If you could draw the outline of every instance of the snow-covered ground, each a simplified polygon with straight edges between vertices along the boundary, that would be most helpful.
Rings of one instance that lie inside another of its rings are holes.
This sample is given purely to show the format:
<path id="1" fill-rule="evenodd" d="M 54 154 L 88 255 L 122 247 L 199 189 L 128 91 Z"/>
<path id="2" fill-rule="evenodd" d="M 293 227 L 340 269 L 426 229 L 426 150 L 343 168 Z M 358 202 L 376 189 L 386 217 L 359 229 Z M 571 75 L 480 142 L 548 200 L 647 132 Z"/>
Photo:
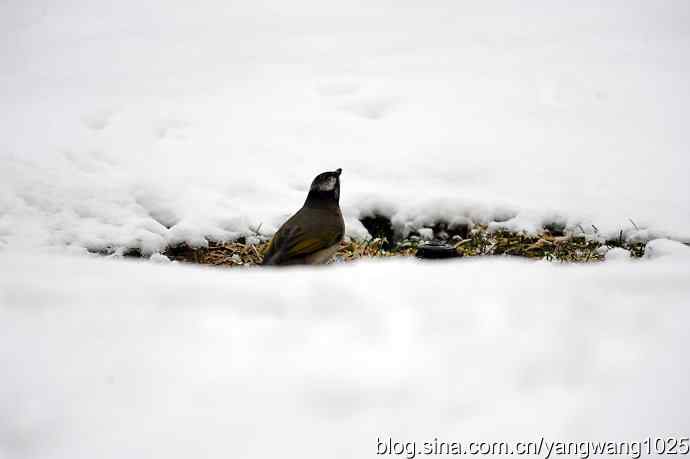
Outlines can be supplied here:
<path id="1" fill-rule="evenodd" d="M 342 204 L 350 237 L 368 236 L 358 219 L 373 212 L 389 216 L 399 231 L 423 227 L 438 219 L 501 224 L 530 232 L 553 220 L 605 236 L 624 230 L 627 237 L 690 241 L 690 135 L 690 4 L 686 1 L 362 1 L 86 1 L 0 1 L 0 287 L 0 458 L 164 458 L 375 457 L 378 437 L 423 441 L 522 440 L 642 440 L 646 437 L 690 434 L 690 334 L 690 248 L 672 240 L 650 241 L 644 259 L 632 261 L 621 248 L 610 251 L 604 264 L 577 266 L 496 258 L 435 263 L 406 260 L 366 261 L 320 269 L 215 269 L 98 257 L 83 253 L 89 250 L 135 248 L 154 255 L 170 243 L 204 244 L 207 239 L 231 239 L 258 230 L 267 236 L 301 204 L 313 175 L 342 166 Z"/>
<path id="2" fill-rule="evenodd" d="M 549 441 L 642 440 L 648 436 L 687 436 L 690 431 L 690 368 L 687 361 L 690 284 L 690 248 L 680 244 L 653 242 L 651 259 L 576 266 L 500 259 L 426 263 L 414 259 L 345 264 L 325 269 L 214 269 L 62 256 L 29 256 L 12 252 L 0 258 L 0 434 L 0 458 L 269 458 L 273 457 L 354 458 L 377 457 L 377 437 L 424 441 L 510 440 L 537 441 L 542 434 Z"/>
<path id="3" fill-rule="evenodd" d="M 335 2 L 309 1 L 85 1 L 55 2 L 25 0 L 0 3 L 0 24 L 6 37 L 0 49 L 0 246 L 138 247 L 154 253 L 170 242 L 204 243 L 205 238 L 230 239 L 258 227 L 269 235 L 286 215 L 299 208 L 312 177 L 320 171 L 344 168 L 342 202 L 350 236 L 365 236 L 357 217 L 377 211 L 392 217 L 400 229 L 421 226 L 436 218 L 482 221 L 505 220 L 516 229 L 534 229 L 554 219 L 591 231 L 594 223 L 604 234 L 633 229 L 632 219 L 645 237 L 663 235 L 690 241 L 689 137 L 686 128 L 690 112 L 690 5 L 686 0 L 650 1 L 427 2 L 399 1 Z"/>

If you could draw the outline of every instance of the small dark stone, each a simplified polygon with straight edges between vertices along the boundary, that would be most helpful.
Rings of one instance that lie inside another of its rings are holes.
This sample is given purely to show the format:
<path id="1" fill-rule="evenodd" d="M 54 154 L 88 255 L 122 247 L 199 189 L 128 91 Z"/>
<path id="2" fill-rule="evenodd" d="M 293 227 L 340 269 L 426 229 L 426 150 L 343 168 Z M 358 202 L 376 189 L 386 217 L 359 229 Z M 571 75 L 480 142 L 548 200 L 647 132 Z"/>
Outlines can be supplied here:
<path id="1" fill-rule="evenodd" d="M 419 246 L 415 255 L 416 257 L 424 259 L 442 259 L 455 258 L 461 256 L 453 246 L 439 241 L 430 241 Z"/>

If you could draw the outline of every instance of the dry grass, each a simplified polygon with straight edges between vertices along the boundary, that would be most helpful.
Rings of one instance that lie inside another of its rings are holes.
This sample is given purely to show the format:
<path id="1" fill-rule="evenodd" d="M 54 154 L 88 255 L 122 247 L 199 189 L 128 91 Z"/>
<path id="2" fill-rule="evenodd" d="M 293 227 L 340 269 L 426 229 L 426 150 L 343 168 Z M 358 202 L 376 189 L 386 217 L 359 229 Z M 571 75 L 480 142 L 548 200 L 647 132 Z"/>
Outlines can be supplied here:
<path id="1" fill-rule="evenodd" d="M 262 256 L 268 245 L 268 241 L 257 245 L 238 242 L 210 242 L 208 247 L 200 248 L 192 248 L 186 245 L 182 245 L 174 248 L 168 248 L 164 254 L 172 260 L 194 263 L 214 265 L 237 266 L 261 264 Z"/>
<path id="2" fill-rule="evenodd" d="M 554 236 L 547 230 L 536 236 L 502 231 L 490 233 L 485 226 L 477 225 L 469 233 L 467 238 L 461 239 L 457 236 L 447 242 L 455 247 L 459 255 L 466 257 L 499 255 L 514 256 L 552 261 L 585 263 L 603 260 L 603 247 L 622 247 L 629 251 L 634 258 L 644 255 L 645 243 L 628 243 L 622 239 L 602 242 L 579 235 Z M 185 245 L 168 249 L 164 254 L 172 260 L 220 266 L 245 266 L 259 264 L 269 242 L 263 242 L 257 245 L 238 242 L 210 242 L 207 248 L 192 248 Z M 348 241 L 342 243 L 336 257 L 338 261 L 347 262 L 369 257 L 414 256 L 420 243 L 417 237 L 391 244 L 384 238 L 376 238 L 368 241 Z"/>
<path id="3" fill-rule="evenodd" d="M 603 255 L 600 249 L 604 244 L 592 239 L 588 239 L 583 236 L 568 235 L 560 236 L 554 236 L 547 231 L 541 234 L 534 236 L 524 234 L 501 231 L 493 233 L 489 233 L 481 227 L 472 231 L 469 238 L 461 241 L 456 245 L 456 249 L 465 256 L 494 255 L 507 255 L 524 257 L 534 259 L 544 259 L 550 261 L 573 262 L 591 262 L 603 259 Z"/>

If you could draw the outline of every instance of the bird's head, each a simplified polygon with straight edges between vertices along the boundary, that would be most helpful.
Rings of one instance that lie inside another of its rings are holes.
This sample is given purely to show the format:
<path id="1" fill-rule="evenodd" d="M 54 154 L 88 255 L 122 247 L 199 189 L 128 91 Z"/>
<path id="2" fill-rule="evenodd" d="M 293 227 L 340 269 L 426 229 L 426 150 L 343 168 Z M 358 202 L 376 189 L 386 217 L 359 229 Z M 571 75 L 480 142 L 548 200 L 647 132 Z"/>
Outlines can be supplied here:
<path id="1" fill-rule="evenodd" d="M 334 171 L 323 172 L 315 177 L 311 185 L 310 190 L 305 205 L 309 206 L 311 204 L 315 205 L 333 203 L 338 204 L 340 193 L 340 177 L 342 170 L 339 168 Z"/>

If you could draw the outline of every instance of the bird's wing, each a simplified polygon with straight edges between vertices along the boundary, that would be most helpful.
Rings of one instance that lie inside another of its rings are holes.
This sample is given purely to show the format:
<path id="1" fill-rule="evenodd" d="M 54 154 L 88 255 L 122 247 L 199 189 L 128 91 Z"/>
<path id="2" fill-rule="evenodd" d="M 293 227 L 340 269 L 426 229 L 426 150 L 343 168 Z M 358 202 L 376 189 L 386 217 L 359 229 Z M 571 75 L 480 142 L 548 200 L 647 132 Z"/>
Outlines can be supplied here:
<path id="1" fill-rule="evenodd" d="M 281 261 L 303 257 L 329 247 L 337 243 L 341 240 L 343 235 L 342 230 L 334 226 L 333 228 L 329 227 L 321 228 L 317 231 L 312 228 L 305 228 L 301 225 L 288 221 L 276 234 L 272 240 L 264 257 L 265 263 L 280 263 Z"/>

